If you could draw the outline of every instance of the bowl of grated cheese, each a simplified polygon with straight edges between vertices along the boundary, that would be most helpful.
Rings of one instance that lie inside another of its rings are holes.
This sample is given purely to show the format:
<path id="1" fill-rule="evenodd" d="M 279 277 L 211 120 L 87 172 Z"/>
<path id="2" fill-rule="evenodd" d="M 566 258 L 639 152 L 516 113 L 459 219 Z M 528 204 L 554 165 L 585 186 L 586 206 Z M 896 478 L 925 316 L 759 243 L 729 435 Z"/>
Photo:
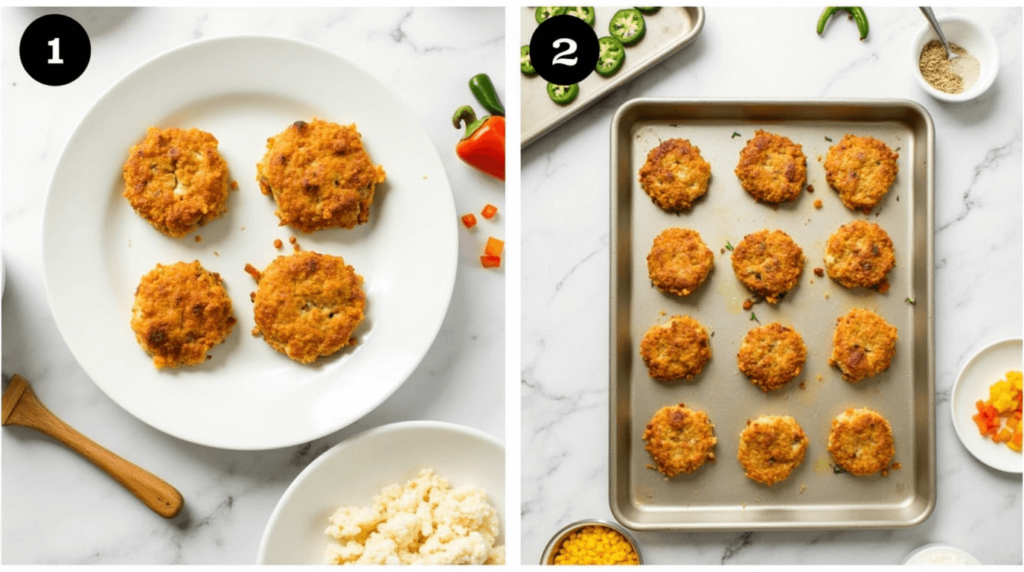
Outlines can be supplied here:
<path id="1" fill-rule="evenodd" d="M 500 441 L 477 430 L 455 424 L 432 421 L 410 421 L 381 426 L 349 438 L 320 455 L 303 470 L 285 492 L 271 516 L 262 538 L 257 558 L 259 564 L 504 564 L 504 448 Z"/>

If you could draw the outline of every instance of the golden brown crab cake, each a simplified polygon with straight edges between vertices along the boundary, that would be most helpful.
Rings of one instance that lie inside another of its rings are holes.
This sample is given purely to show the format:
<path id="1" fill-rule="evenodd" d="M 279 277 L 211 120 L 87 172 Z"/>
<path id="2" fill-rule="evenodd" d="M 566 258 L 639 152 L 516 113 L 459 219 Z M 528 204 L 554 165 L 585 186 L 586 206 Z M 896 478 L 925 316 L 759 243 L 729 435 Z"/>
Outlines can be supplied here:
<path id="1" fill-rule="evenodd" d="M 850 382 L 857 382 L 876 375 L 888 369 L 896 351 L 897 329 L 875 313 L 865 309 L 855 308 L 845 315 L 838 318 L 833 337 L 833 349 L 828 363 L 838 367 L 844 379 Z"/>
<path id="2" fill-rule="evenodd" d="M 277 204 L 276 213 L 281 223 L 307 233 L 331 227 L 351 228 L 368 221 L 376 185 L 385 181 L 385 170 L 372 162 L 363 145 L 361 136 L 354 125 L 344 126 L 314 118 L 311 122 L 297 121 L 277 136 L 268 139 L 266 153 L 257 167 L 257 180 L 264 195 L 272 194 Z"/>
<path id="3" fill-rule="evenodd" d="M 889 190 L 897 175 L 899 155 L 891 150 L 885 143 L 870 137 L 862 137 L 846 134 L 840 142 L 829 148 L 824 164 L 827 182 L 837 191 L 843 204 L 852 210 L 860 210 L 866 214 L 876 207 Z"/>
<path id="4" fill-rule="evenodd" d="M 364 318 L 366 299 L 362 288 L 363 278 L 340 257 L 308 251 L 300 251 L 295 254 L 277 257 L 262 273 L 258 273 L 258 287 L 254 295 L 255 334 L 261 334 L 270 346 L 301 363 L 313 363 L 317 358 L 331 355 L 347 345 L 355 343 L 354 332 Z"/>
<path id="5" fill-rule="evenodd" d="M 840 468 L 853 475 L 862 476 L 868 475 L 881 471 L 883 476 L 887 474 L 890 463 L 895 453 L 894 440 L 889 422 L 879 412 L 866 408 L 855 409 L 849 408 L 832 420 L 827 447 L 836 463 Z"/>
<path id="6" fill-rule="evenodd" d="M 128 158 L 123 168 L 124 196 L 136 212 L 160 232 L 172 237 L 181 237 L 225 213 L 229 187 L 229 174 L 227 164 L 218 152 L 218 140 L 211 134 L 195 128 L 186 129 L 150 127 L 143 141 L 130 149 Z"/>
<path id="7" fill-rule="evenodd" d="M 747 425 L 740 435 L 738 458 L 745 471 L 748 478 L 769 486 L 775 483 L 786 480 L 794 469 L 803 462 L 808 444 L 808 439 L 803 430 L 792 416 L 763 415 L 753 420 L 748 420 Z"/>
<path id="8" fill-rule="evenodd" d="M 676 138 L 665 141 L 649 151 L 646 162 L 639 171 L 639 181 L 643 189 L 661 209 L 671 212 L 689 211 L 692 207 L 692 203 L 707 192 L 711 173 L 711 166 L 701 155 L 699 148 L 693 145 L 687 139 Z"/>
<path id="9" fill-rule="evenodd" d="M 807 351 L 801 335 L 791 327 L 784 326 L 775 322 L 749 330 L 743 339 L 738 354 L 738 369 L 747 376 L 752 383 L 766 392 L 780 388 L 799 374 L 806 360 Z"/>
<path id="10" fill-rule="evenodd" d="M 688 295 L 699 287 L 707 277 L 713 265 L 713 253 L 702 240 L 698 231 L 673 227 L 662 231 L 654 240 L 647 261 L 650 278 L 655 286 L 665 292 L 682 296 Z"/>
<path id="11" fill-rule="evenodd" d="M 827 241 L 824 259 L 828 275 L 847 288 L 875 286 L 885 281 L 887 274 L 895 265 L 894 245 L 888 234 L 876 223 L 861 220 L 857 220 L 844 225 L 831 235 Z"/>
<path id="12" fill-rule="evenodd" d="M 732 267 L 737 278 L 754 293 L 762 297 L 771 304 L 776 304 L 791 289 L 797 285 L 805 260 L 802 250 L 789 235 L 780 230 L 769 230 L 765 229 L 745 236 L 741 242 L 733 248 Z"/>
<path id="13" fill-rule="evenodd" d="M 715 460 L 714 450 L 717 440 L 713 432 L 714 426 L 705 412 L 689 409 L 682 402 L 677 405 L 666 406 L 657 411 L 647 425 L 642 437 L 645 442 L 645 447 L 656 464 L 656 469 L 667 477 L 673 477 L 679 474 L 691 473 L 699 468 L 708 460 Z"/>
<path id="14" fill-rule="evenodd" d="M 741 153 L 735 172 L 743 188 L 758 201 L 772 203 L 790 202 L 797 199 L 806 181 L 806 158 L 802 151 L 802 146 L 783 136 L 757 129 L 754 137 L 748 141 Z"/>
<path id="15" fill-rule="evenodd" d="M 136 290 L 130 323 L 140 345 L 152 357 L 154 366 L 158 369 L 200 364 L 210 359 L 208 351 L 227 337 L 236 321 L 233 315 L 232 304 L 219 274 L 207 271 L 197 260 L 190 263 L 179 262 L 168 265 L 157 264 L 155 268 L 142 277 Z"/>
<path id="16" fill-rule="evenodd" d="M 711 357 L 711 350 L 707 330 L 701 323 L 689 316 L 672 316 L 668 322 L 651 327 L 645 334 L 640 343 L 640 354 L 648 369 L 650 377 L 660 381 L 686 380 L 698 375 Z"/>

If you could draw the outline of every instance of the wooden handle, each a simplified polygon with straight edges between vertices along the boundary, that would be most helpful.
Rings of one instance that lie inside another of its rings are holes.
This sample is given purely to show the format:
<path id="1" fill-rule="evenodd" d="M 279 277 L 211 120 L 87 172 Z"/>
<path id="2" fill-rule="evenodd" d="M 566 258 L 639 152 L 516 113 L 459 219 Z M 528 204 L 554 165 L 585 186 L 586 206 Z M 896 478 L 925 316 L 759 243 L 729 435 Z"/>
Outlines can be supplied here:
<path id="1" fill-rule="evenodd" d="M 61 442 L 93 463 L 112 477 L 156 513 L 166 518 L 172 518 L 179 514 L 184 504 L 183 497 L 174 487 L 158 477 L 104 448 L 68 425 L 47 409 L 35 395 L 27 380 L 16 374 L 12 378 L 9 386 L 3 394 L 2 419 L 4 425 L 10 424 L 33 428 Z"/>

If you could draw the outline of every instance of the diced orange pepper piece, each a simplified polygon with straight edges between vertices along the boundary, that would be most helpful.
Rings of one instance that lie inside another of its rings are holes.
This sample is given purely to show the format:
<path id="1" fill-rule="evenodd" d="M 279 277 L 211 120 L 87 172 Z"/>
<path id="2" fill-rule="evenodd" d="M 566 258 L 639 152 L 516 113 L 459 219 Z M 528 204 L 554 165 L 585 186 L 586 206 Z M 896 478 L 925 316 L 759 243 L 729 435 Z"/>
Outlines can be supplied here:
<path id="1" fill-rule="evenodd" d="M 483 268 L 495 268 L 500 266 L 501 260 L 500 256 L 485 255 L 480 257 Z"/>
<path id="2" fill-rule="evenodd" d="M 461 219 L 466 228 L 471 228 L 477 224 L 477 219 L 473 213 L 469 213 L 462 216 Z"/>
<path id="3" fill-rule="evenodd" d="M 993 435 L 992 440 L 997 443 L 1005 443 L 1011 441 L 1012 433 L 1008 428 L 1004 428 L 995 435 Z"/>
<path id="4" fill-rule="evenodd" d="M 1022 434 L 1018 429 L 1013 435 L 1008 445 L 1012 449 L 1016 451 L 1020 452 L 1022 447 Z"/>
<path id="5" fill-rule="evenodd" d="M 487 219 L 491 219 L 497 212 L 497 207 L 487 203 L 481 212 L 482 216 Z"/>
<path id="6" fill-rule="evenodd" d="M 486 244 L 484 251 L 486 255 L 491 256 L 500 256 L 503 250 L 504 244 L 505 243 L 501 240 L 493 237 L 489 237 Z"/>

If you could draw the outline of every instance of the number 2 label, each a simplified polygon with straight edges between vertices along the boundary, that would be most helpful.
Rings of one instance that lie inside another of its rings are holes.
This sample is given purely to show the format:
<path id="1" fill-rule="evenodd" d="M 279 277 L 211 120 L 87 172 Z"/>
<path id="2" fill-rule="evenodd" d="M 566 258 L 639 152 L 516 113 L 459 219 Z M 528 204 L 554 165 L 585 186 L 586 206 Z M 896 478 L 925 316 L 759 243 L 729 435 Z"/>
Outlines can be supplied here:
<path id="1" fill-rule="evenodd" d="M 565 57 L 576 53 L 577 48 L 577 44 L 573 39 L 567 38 L 560 38 L 553 43 L 553 48 L 558 48 L 563 45 L 567 45 L 566 49 L 556 54 L 555 55 L 552 61 L 552 65 L 559 65 L 574 66 L 578 63 L 576 57 L 569 58 Z"/>
<path id="2" fill-rule="evenodd" d="M 64 63 L 60 56 L 60 39 L 59 37 L 47 42 L 47 45 L 51 47 L 51 58 L 46 62 L 49 64 L 62 64 Z"/>

